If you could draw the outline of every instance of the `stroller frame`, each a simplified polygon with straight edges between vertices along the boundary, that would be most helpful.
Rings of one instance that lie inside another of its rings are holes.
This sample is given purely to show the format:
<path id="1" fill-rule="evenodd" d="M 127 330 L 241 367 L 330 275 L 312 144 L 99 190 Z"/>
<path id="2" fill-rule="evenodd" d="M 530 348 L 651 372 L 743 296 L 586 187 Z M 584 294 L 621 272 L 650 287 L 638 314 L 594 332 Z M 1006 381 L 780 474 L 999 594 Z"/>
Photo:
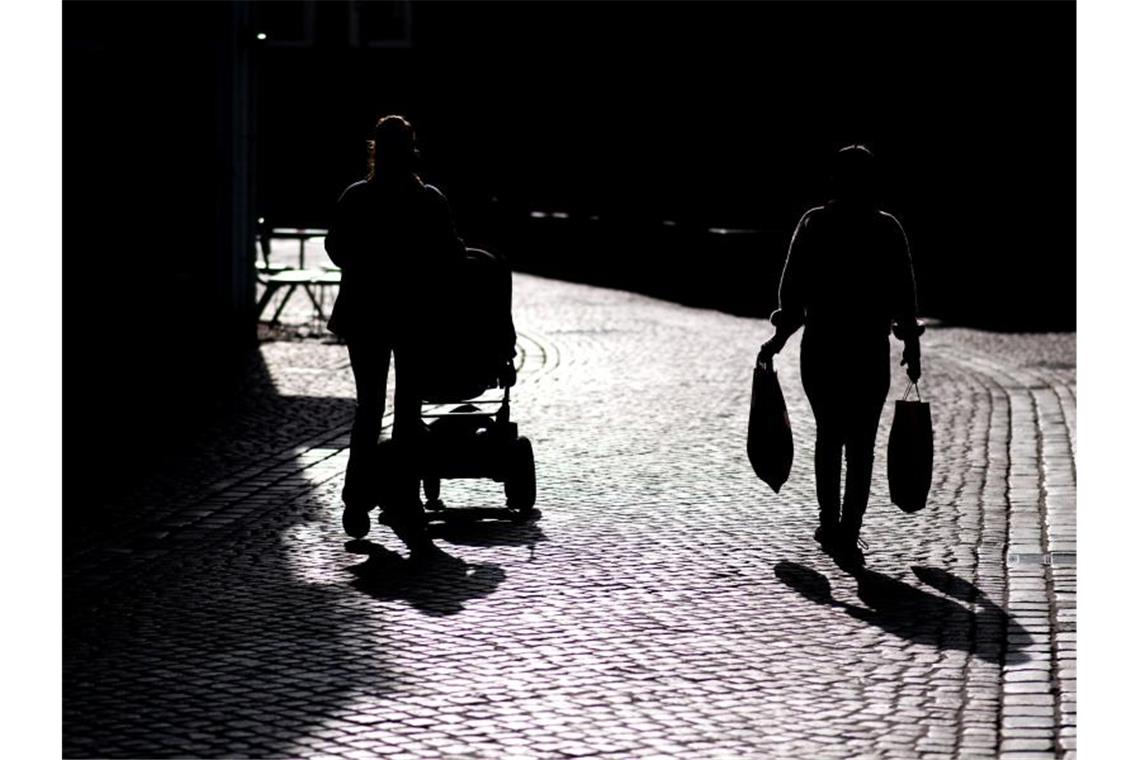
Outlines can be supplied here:
<path id="1" fill-rule="evenodd" d="M 421 481 L 427 510 L 443 509 L 440 493 L 441 479 L 488 478 L 503 484 L 508 508 L 519 515 L 528 515 L 533 512 L 536 499 L 535 468 L 532 445 L 526 437 L 519 436 L 517 423 L 511 422 L 510 389 L 508 385 L 499 398 L 478 398 L 450 401 L 439 405 L 456 404 L 450 411 L 421 411 L 421 419 L 432 421 L 425 425 L 425 433 L 420 442 L 416 466 L 418 476 Z"/>
<path id="2" fill-rule="evenodd" d="M 410 453 L 412 459 L 389 460 L 388 467 L 408 467 L 414 471 L 417 492 L 422 484 L 427 510 L 439 511 L 444 508 L 440 496 L 441 480 L 487 478 L 503 484 L 508 509 L 517 517 L 533 513 L 536 499 L 535 466 L 532 446 L 528 439 L 519 435 L 517 424 L 511 420 L 510 396 L 513 379 L 507 380 L 506 363 L 513 361 L 503 352 L 504 365 L 481 365 L 474 376 L 454 385 L 425 385 L 420 396 L 420 429 Z M 488 287 L 497 288 L 507 306 L 505 321 L 499 324 L 500 347 L 511 347 L 516 335 L 509 312 L 510 294 L 510 271 L 501 257 L 481 249 L 469 248 L 466 259 L 474 265 L 485 267 L 493 262 L 496 270 L 485 269 L 473 271 L 497 272 Z M 495 397 L 497 387 L 502 389 L 501 397 Z"/>

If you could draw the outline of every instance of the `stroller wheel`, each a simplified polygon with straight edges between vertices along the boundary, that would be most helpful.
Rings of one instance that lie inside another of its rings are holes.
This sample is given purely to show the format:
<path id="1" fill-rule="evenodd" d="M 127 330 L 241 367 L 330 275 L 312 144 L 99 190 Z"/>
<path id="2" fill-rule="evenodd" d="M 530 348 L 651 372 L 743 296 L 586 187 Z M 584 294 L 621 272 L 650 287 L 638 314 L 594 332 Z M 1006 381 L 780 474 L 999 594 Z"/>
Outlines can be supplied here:
<path id="1" fill-rule="evenodd" d="M 525 514 L 533 511 L 536 499 L 536 483 L 535 468 L 532 445 L 526 437 L 520 437 L 514 444 L 511 451 L 511 460 L 508 466 L 508 476 L 505 481 L 505 490 L 508 507 Z"/>

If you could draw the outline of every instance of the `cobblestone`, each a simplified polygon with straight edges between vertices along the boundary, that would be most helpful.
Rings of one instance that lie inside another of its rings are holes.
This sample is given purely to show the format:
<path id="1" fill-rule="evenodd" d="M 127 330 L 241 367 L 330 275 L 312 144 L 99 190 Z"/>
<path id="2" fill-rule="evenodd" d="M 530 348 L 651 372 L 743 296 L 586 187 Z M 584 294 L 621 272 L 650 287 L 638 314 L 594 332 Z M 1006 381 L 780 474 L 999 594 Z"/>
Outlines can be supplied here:
<path id="1" fill-rule="evenodd" d="M 352 407 L 351 375 L 344 347 L 314 339 L 263 343 L 240 403 L 159 477 L 115 501 L 105 524 L 73 535 L 65 547 L 64 754 L 68 756 L 621 757 L 1050 757 L 1075 750 L 1075 339 L 1070 335 L 997 335 L 959 329 L 930 329 L 924 345 L 923 397 L 932 403 L 937 454 L 930 506 L 907 516 L 888 503 L 884 453 L 892 406 L 884 411 L 866 530 L 869 572 L 859 580 L 837 570 L 813 543 L 812 417 L 799 383 L 797 339 L 777 359 L 797 443 L 792 477 L 778 496 L 753 477 L 743 448 L 752 362 L 769 328 L 761 323 L 613 291 L 516 276 L 516 308 L 521 365 L 513 415 L 535 446 L 541 519 L 524 523 L 453 518 L 432 528 L 445 559 L 425 566 L 410 562 L 381 527 L 365 541 L 344 543 L 338 503 Z M 446 482 L 442 497 L 454 507 L 500 507 L 502 490 L 490 482 Z"/>

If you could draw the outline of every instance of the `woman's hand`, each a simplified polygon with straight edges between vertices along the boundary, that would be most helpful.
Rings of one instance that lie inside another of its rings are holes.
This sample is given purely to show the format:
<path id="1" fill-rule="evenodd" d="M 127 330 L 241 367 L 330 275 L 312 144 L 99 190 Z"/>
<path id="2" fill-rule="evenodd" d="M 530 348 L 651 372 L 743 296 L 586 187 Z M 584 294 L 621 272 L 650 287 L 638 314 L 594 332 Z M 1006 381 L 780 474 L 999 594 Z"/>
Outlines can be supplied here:
<path id="1" fill-rule="evenodd" d="M 781 350 L 783 346 L 783 341 L 779 341 L 775 336 L 767 340 L 761 347 L 757 359 L 758 364 L 764 364 L 767 368 L 771 366 L 772 360 L 775 354 Z"/>
<path id="2" fill-rule="evenodd" d="M 917 337 L 907 341 L 904 347 L 903 356 L 900 365 L 907 367 L 907 374 L 911 381 L 917 383 L 921 376 L 921 354 L 919 342 Z"/>
<path id="3" fill-rule="evenodd" d="M 776 309 L 769 319 L 777 331 L 762 345 L 756 361 L 770 367 L 772 358 L 781 351 L 788 340 L 803 324 L 802 315 L 798 316 L 783 309 Z"/>
<path id="4" fill-rule="evenodd" d="M 501 387 L 506 388 L 514 386 L 517 380 L 517 374 L 512 360 L 507 360 L 500 376 Z"/>

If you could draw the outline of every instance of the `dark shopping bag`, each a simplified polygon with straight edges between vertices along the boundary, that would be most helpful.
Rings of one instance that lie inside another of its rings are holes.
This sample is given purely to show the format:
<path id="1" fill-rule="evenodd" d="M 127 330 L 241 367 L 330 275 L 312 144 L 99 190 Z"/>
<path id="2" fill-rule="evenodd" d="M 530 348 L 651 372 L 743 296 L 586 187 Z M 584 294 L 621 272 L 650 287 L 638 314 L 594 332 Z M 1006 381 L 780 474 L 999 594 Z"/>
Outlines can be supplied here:
<path id="1" fill-rule="evenodd" d="M 750 463 L 758 477 L 769 485 L 777 494 L 789 476 L 793 458 L 793 438 L 785 402 L 774 367 L 762 364 L 758 361 L 754 370 L 747 439 L 747 451 Z"/>
<path id="2" fill-rule="evenodd" d="M 912 514 L 925 506 L 932 480 L 933 452 L 933 437 L 930 407 L 928 403 L 922 401 L 920 395 L 913 401 L 907 400 L 912 386 L 918 394 L 917 384 L 910 383 L 901 400 L 896 400 L 895 411 L 888 442 L 888 480 L 891 501 L 904 511 Z"/>

